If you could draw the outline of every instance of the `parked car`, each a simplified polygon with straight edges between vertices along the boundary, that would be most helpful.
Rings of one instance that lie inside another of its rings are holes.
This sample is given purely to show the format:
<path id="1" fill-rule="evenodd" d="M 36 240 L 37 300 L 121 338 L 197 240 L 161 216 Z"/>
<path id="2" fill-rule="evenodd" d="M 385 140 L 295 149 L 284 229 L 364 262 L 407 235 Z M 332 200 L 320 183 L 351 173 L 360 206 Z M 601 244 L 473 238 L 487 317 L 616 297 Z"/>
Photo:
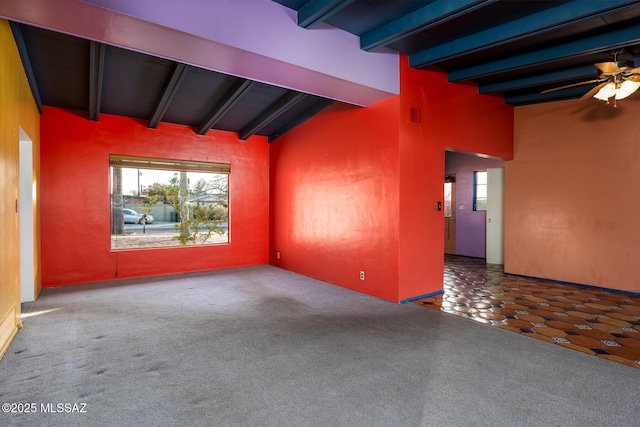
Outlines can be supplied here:
<path id="1" fill-rule="evenodd" d="M 143 216 L 146 220 L 146 224 L 150 224 L 154 222 L 154 217 L 149 214 L 144 215 L 139 213 L 132 209 L 123 209 L 124 223 L 128 223 L 137 224 L 135 223 L 143 224 Z"/>

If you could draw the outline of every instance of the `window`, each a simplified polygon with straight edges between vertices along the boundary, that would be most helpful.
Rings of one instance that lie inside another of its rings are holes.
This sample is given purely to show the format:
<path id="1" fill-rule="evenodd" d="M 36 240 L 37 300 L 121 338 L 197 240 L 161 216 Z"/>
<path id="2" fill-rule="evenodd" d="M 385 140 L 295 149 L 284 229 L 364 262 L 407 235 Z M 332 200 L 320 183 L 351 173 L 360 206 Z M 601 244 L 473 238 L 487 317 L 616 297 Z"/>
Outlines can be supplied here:
<path id="1" fill-rule="evenodd" d="M 487 171 L 474 171 L 474 186 L 473 211 L 486 211 L 487 201 Z"/>
<path id="2" fill-rule="evenodd" d="M 223 244 L 229 242 L 228 188 L 230 169 L 229 164 L 111 155 L 110 160 L 111 192 L 111 250 L 209 244 Z"/>

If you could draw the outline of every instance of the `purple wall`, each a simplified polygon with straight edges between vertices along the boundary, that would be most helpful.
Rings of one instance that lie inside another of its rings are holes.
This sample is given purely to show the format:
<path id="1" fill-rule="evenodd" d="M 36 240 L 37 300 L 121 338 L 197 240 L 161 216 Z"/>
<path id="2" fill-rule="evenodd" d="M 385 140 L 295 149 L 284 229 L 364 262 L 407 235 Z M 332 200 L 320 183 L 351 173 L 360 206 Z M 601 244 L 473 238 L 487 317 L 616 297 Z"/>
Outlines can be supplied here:
<path id="1" fill-rule="evenodd" d="M 456 179 L 456 254 L 460 255 L 485 258 L 486 224 L 486 211 L 473 211 L 473 172 L 493 167 L 504 167 L 504 161 L 500 160 L 483 158 L 472 155 L 454 152 L 445 152 L 445 175 L 455 175 Z"/>
<path id="2" fill-rule="evenodd" d="M 296 25 L 296 12 L 270 0 L 186 0 L 174 1 L 140 0 L 0 0 L 0 17 L 66 33 L 224 73 L 362 106 L 370 105 L 399 94 L 399 55 L 393 51 L 369 52 L 361 50 L 357 36 L 327 25 L 308 30 Z"/>

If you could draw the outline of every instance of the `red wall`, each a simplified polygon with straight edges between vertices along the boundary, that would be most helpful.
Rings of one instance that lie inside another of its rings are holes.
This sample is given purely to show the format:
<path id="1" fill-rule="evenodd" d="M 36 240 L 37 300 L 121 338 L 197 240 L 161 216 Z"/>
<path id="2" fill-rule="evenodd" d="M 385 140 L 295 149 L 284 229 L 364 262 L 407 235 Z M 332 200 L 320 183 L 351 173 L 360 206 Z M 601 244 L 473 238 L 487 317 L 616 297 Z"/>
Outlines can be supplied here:
<path id="1" fill-rule="evenodd" d="M 411 70 L 404 56 L 401 60 L 401 95 L 365 108 L 332 107 L 284 136 L 270 145 L 271 183 L 270 263 L 278 266 L 393 301 L 399 301 L 442 290 L 444 224 L 442 211 L 437 211 L 437 202 L 443 199 L 445 147 L 510 159 L 513 154 L 513 109 L 503 103 L 502 99 L 478 95 L 474 87 L 448 84 L 444 73 Z M 409 107 L 420 109 L 421 124 L 409 123 Z M 359 270 L 366 271 L 365 281 L 359 281 Z"/>
<path id="2" fill-rule="evenodd" d="M 102 114 L 99 122 L 89 121 L 84 113 L 46 107 L 41 117 L 42 231 L 42 283 L 47 287 L 128 278 L 217 269 L 266 263 L 268 258 L 268 193 L 268 146 L 264 137 L 253 137 L 245 141 L 239 141 L 235 133 L 212 131 L 200 137 L 190 127 L 161 123 L 157 130 L 147 128 L 144 121 Z M 109 154 L 116 154 L 231 163 L 230 188 L 230 244 L 223 245 L 118 251 L 110 251 L 110 199 Z"/>
<path id="3" fill-rule="evenodd" d="M 404 55 L 401 59 L 400 158 L 400 198 L 399 299 L 401 300 L 442 290 L 444 262 L 444 222 L 443 211 L 437 211 L 437 202 L 443 200 L 445 149 L 461 151 L 497 157 L 507 160 L 513 158 L 513 107 L 506 105 L 501 98 L 479 95 L 475 87 L 449 83 L 444 72 L 419 70 L 409 68 L 407 59 Z M 410 111 L 412 107 L 420 111 L 420 123 L 410 123 Z"/>
<path id="4" fill-rule="evenodd" d="M 270 262 L 274 265 L 389 300 L 396 300 L 398 215 L 398 98 L 393 98 L 366 108 L 352 107 L 341 104 L 336 105 L 290 132 L 270 145 L 271 185 L 271 225 Z M 361 281 L 358 276 L 361 270 L 365 270 L 365 280 Z M 281 258 L 276 258 L 276 252 L 280 252 Z"/>

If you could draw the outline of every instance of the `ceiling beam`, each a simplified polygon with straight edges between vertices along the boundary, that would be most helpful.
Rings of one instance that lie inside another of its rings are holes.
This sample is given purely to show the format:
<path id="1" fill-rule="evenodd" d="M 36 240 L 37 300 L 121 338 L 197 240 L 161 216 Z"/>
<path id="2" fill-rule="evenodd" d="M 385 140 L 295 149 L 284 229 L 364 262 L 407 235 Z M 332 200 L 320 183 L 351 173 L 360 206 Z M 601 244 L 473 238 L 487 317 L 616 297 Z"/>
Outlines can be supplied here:
<path id="1" fill-rule="evenodd" d="M 167 83 L 163 91 L 163 93 L 154 112 L 149 120 L 148 125 L 149 128 L 156 128 L 166 112 L 171 102 L 177 93 L 180 86 L 186 75 L 189 68 L 186 64 L 180 63 L 176 63 L 170 78 Z"/>
<path id="2" fill-rule="evenodd" d="M 305 28 L 310 28 L 319 23 L 324 21 L 337 12 L 356 1 L 354 0 L 311 0 L 304 6 L 298 10 L 298 26 Z"/>
<path id="3" fill-rule="evenodd" d="M 290 109 L 308 95 L 307 94 L 294 91 L 290 91 L 271 105 L 242 129 L 238 134 L 240 140 L 245 140 L 256 133 L 262 128 Z"/>
<path id="4" fill-rule="evenodd" d="M 322 111 L 335 103 L 337 101 L 329 99 L 322 98 L 306 110 L 287 123 L 287 124 L 268 136 L 268 143 L 271 143 L 291 130 Z"/>
<path id="5" fill-rule="evenodd" d="M 519 95 L 507 97 L 504 98 L 505 103 L 510 105 L 519 106 L 539 103 L 559 101 L 563 100 L 578 99 L 595 86 L 596 85 L 584 85 L 546 93 L 545 94 L 537 93 Z"/>
<path id="6" fill-rule="evenodd" d="M 536 86 L 542 86 L 572 80 L 588 79 L 597 77 L 598 71 L 594 65 L 585 65 L 542 74 L 509 80 L 502 80 L 496 83 L 488 84 L 482 84 L 478 86 L 478 93 L 483 94 L 506 92 Z"/>
<path id="7" fill-rule="evenodd" d="M 424 31 L 475 10 L 479 9 L 497 1 L 498 0 L 460 0 L 456 1 L 446 0 L 437 0 L 420 9 L 361 35 L 360 40 L 361 49 L 366 50 L 371 50 L 378 47 L 388 45 L 418 32 Z"/>
<path id="8" fill-rule="evenodd" d="M 89 84 L 89 119 L 95 121 L 99 121 L 101 103 L 101 99 L 103 83 L 104 64 L 105 54 L 105 45 L 102 43 L 90 41 L 90 61 Z"/>
<path id="9" fill-rule="evenodd" d="M 607 0 L 591 1 L 576 0 L 530 15 L 466 36 L 449 41 L 410 55 L 410 65 L 415 68 L 419 68 L 434 64 L 440 61 L 452 59 L 468 54 L 478 53 L 488 48 L 498 46 L 531 37 L 535 37 L 552 30 L 557 30 L 570 25 L 608 13 L 614 12 L 628 8 L 638 1 L 622 0 Z M 605 25 L 604 21 L 600 20 L 599 25 Z"/>
<path id="10" fill-rule="evenodd" d="M 538 65 L 583 55 L 594 54 L 620 49 L 626 46 L 640 43 L 640 23 L 626 28 L 619 29 L 569 42 L 558 44 L 542 49 L 488 62 L 462 69 L 450 71 L 448 75 L 449 81 L 454 82 L 484 78 L 528 67 L 534 65 Z"/>
<path id="11" fill-rule="evenodd" d="M 245 94 L 246 94 L 255 83 L 254 81 L 248 80 L 240 80 L 215 107 L 208 116 L 197 129 L 197 135 L 203 135 L 207 133 L 241 98 Z"/>
<path id="12" fill-rule="evenodd" d="M 43 104 L 40 95 L 30 59 L 20 24 L 9 20 L 9 23 L 21 60 L 36 106 L 40 114 L 42 114 Z"/>

